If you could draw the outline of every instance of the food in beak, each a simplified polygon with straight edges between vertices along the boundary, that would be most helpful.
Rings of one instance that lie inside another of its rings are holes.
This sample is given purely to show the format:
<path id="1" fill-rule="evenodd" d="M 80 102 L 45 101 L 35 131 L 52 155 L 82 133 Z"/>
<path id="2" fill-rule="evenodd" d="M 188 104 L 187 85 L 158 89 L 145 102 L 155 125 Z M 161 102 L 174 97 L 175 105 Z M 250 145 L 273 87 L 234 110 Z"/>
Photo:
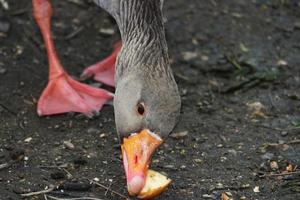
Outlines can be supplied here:
<path id="1" fill-rule="evenodd" d="M 138 195 L 144 187 L 146 182 L 146 178 L 148 169 L 152 155 L 159 146 L 163 141 L 159 136 L 153 133 L 146 129 L 137 134 L 133 134 L 127 138 L 124 138 L 122 147 L 123 162 L 125 170 L 127 182 L 128 191 L 130 195 Z"/>
<path id="2" fill-rule="evenodd" d="M 151 199 L 158 195 L 164 191 L 165 191 L 168 186 L 170 185 L 171 181 L 172 180 L 163 175 L 153 170 L 151 170 L 149 169 L 147 173 L 146 182 L 144 187 L 141 191 L 137 197 L 141 199 Z"/>

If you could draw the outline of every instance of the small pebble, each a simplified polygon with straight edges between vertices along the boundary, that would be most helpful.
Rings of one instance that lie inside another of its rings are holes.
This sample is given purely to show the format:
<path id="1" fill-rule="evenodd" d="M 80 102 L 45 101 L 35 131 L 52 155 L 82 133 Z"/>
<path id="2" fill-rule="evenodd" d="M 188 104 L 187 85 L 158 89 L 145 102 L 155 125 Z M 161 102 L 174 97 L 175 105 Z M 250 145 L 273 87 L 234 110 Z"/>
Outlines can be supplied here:
<path id="1" fill-rule="evenodd" d="M 261 158 L 265 160 L 271 160 L 274 156 L 274 154 L 272 153 L 266 153 L 262 155 Z"/>
<path id="2" fill-rule="evenodd" d="M 284 60 L 278 60 L 277 63 L 278 66 L 287 66 L 288 64 L 288 62 Z"/>
<path id="3" fill-rule="evenodd" d="M 278 163 L 275 161 L 271 161 L 270 163 L 270 167 L 272 170 L 276 170 L 279 169 Z"/>
<path id="4" fill-rule="evenodd" d="M 226 194 L 227 195 L 231 197 L 232 197 L 232 193 L 230 192 L 225 192 Z"/>
<path id="5" fill-rule="evenodd" d="M 215 199 L 215 196 L 213 195 L 205 194 L 201 196 L 205 199 Z"/>
<path id="6" fill-rule="evenodd" d="M 25 139 L 24 142 L 29 143 L 32 139 L 32 137 L 29 137 Z"/>
<path id="7" fill-rule="evenodd" d="M 216 187 L 217 189 L 221 189 L 224 188 L 223 184 L 221 183 L 217 183 Z"/>
<path id="8" fill-rule="evenodd" d="M 87 131 L 88 134 L 99 134 L 99 130 L 95 128 L 89 128 Z"/>
<path id="9" fill-rule="evenodd" d="M 185 61 L 190 61 L 198 57 L 198 53 L 197 52 L 193 52 L 187 51 L 186 52 L 182 52 L 182 56 Z"/>
<path id="10" fill-rule="evenodd" d="M 234 156 L 237 156 L 237 151 L 233 149 L 229 149 L 228 152 L 230 154 Z"/>
<path id="11" fill-rule="evenodd" d="M 227 159 L 227 157 L 224 157 L 224 156 L 220 158 L 221 162 L 225 162 Z"/>
<path id="12" fill-rule="evenodd" d="M 187 136 L 188 135 L 188 131 L 181 131 L 183 132 L 174 133 L 170 134 L 170 137 L 176 139 L 181 139 Z"/>
<path id="13" fill-rule="evenodd" d="M 76 147 L 70 142 L 72 141 L 64 141 L 63 143 L 66 148 L 72 150 Z"/>
<path id="14" fill-rule="evenodd" d="M 98 179 L 100 178 L 95 177 L 93 180 L 97 182 L 101 181 Z"/>
<path id="15" fill-rule="evenodd" d="M 0 74 L 5 74 L 6 73 L 6 69 L 0 66 Z"/>
<path id="16" fill-rule="evenodd" d="M 280 133 L 282 134 L 280 135 L 284 137 L 288 135 L 288 131 L 283 131 Z"/>
<path id="17" fill-rule="evenodd" d="M 9 10 L 10 7 L 7 1 L 5 0 L 0 0 L 0 4 L 5 10 Z"/>
<path id="18" fill-rule="evenodd" d="M 109 35 L 113 35 L 115 32 L 115 30 L 111 28 L 102 28 L 98 31 L 102 34 Z"/>
<path id="19" fill-rule="evenodd" d="M 260 191 L 259 186 L 255 186 L 253 190 L 255 193 L 259 193 Z"/>

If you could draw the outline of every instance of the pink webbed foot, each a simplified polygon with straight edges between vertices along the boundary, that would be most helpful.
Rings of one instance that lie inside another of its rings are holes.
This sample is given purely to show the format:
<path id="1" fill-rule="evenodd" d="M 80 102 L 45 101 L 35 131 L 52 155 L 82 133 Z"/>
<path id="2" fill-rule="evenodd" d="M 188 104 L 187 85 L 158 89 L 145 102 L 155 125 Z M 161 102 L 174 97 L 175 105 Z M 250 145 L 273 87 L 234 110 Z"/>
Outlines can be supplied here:
<path id="1" fill-rule="evenodd" d="M 110 86 L 115 86 L 115 82 L 114 78 L 115 74 L 115 64 L 117 56 L 122 46 L 121 40 L 114 45 L 112 54 L 103 60 L 86 68 L 83 72 L 81 76 L 81 79 L 86 79 L 92 77 L 97 81 L 101 82 Z"/>
<path id="2" fill-rule="evenodd" d="M 82 113 L 88 116 L 92 116 L 94 113 L 99 111 L 105 103 L 113 98 L 113 94 L 105 90 L 92 87 L 78 82 L 73 79 L 65 72 L 58 59 L 54 46 L 50 30 L 50 25 L 52 13 L 52 8 L 50 0 L 32 0 L 33 6 L 33 14 L 42 33 L 47 51 L 49 63 L 49 81 L 38 102 L 38 106 L 37 111 L 39 115 L 50 115 L 71 112 L 77 112 Z"/>
<path id="3" fill-rule="evenodd" d="M 63 113 L 71 112 L 75 112 L 82 113 L 90 117 L 99 111 L 105 103 L 113 98 L 113 95 L 105 90 L 92 87 L 81 83 L 74 80 L 66 74 L 62 74 L 62 75 L 49 81 L 47 86 L 43 92 L 38 102 L 38 106 L 37 111 L 39 115 L 49 115 Z"/>

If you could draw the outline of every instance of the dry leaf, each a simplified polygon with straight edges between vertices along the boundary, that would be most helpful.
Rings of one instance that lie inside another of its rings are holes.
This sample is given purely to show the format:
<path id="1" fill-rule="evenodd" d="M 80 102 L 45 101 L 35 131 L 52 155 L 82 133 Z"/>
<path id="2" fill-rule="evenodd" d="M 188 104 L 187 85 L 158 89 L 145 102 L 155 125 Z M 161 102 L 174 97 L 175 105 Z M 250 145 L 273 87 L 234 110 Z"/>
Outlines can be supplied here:
<path id="1" fill-rule="evenodd" d="M 265 106 L 260 102 L 254 102 L 252 103 L 248 103 L 246 104 L 248 107 L 251 113 L 251 117 L 253 118 L 257 118 L 259 117 L 263 118 L 266 117 L 265 110 L 266 112 Z"/>
<path id="2" fill-rule="evenodd" d="M 221 198 L 221 200 L 229 200 L 230 199 L 226 193 L 222 193 Z"/>
<path id="3" fill-rule="evenodd" d="M 289 172 L 293 172 L 294 171 L 294 167 L 290 164 L 286 167 L 286 170 Z"/>

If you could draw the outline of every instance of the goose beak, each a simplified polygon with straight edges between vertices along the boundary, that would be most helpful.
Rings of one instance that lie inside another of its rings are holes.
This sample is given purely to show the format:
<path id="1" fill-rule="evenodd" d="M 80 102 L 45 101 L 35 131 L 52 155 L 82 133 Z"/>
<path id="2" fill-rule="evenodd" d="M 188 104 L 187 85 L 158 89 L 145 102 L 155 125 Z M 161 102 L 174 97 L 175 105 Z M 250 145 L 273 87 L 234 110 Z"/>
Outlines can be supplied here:
<path id="1" fill-rule="evenodd" d="M 133 134 L 127 138 L 124 138 L 122 147 L 123 162 L 125 170 L 127 182 L 128 191 L 130 195 L 135 196 L 133 195 L 138 195 L 145 185 L 146 177 L 151 158 L 154 152 L 159 146 L 163 141 L 159 136 L 151 132 L 147 129 L 143 129 L 139 134 Z"/>

